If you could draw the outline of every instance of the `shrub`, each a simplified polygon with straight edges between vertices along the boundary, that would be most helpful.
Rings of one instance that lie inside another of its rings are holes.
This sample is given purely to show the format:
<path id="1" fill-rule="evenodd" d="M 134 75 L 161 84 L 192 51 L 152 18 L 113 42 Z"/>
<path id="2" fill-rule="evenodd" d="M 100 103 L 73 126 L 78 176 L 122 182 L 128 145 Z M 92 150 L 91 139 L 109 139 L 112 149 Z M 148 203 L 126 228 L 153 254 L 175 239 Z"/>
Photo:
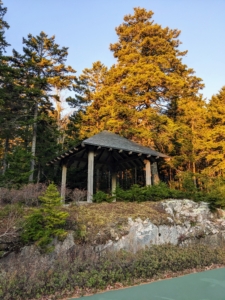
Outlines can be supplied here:
<path id="1" fill-rule="evenodd" d="M 41 183 L 35 184 L 30 183 L 30 184 L 25 185 L 20 187 L 19 189 L 11 188 L 0 187 L 0 205 L 11 204 L 20 203 L 24 204 L 28 206 L 38 206 L 40 202 L 38 198 L 42 194 L 46 191 L 46 185 Z"/>
<path id="2" fill-rule="evenodd" d="M 209 192 L 207 195 L 207 200 L 209 203 L 212 210 L 213 210 L 218 207 L 224 209 L 225 207 L 225 182 L 223 178 L 222 178 L 214 180 L 214 181 L 209 188 Z"/>
<path id="3" fill-rule="evenodd" d="M 135 201 L 139 202 L 146 201 L 158 201 L 167 199 L 171 198 L 176 199 L 189 199 L 197 202 L 202 201 L 208 202 L 211 210 L 218 208 L 225 208 L 225 185 L 215 186 L 210 191 L 206 192 L 191 188 L 189 192 L 186 184 L 186 191 L 183 191 L 170 188 L 164 183 L 160 182 L 159 184 L 145 187 L 141 187 L 137 185 L 133 185 L 130 189 L 124 190 L 118 186 L 115 193 L 117 201 Z M 190 181 L 188 176 L 186 183 Z"/>
<path id="4" fill-rule="evenodd" d="M 93 202 L 100 203 L 104 201 L 108 202 L 112 202 L 114 198 L 114 197 L 109 195 L 106 193 L 102 191 L 97 191 L 93 196 Z"/>
<path id="5" fill-rule="evenodd" d="M 76 188 L 73 190 L 72 190 L 70 194 L 69 195 L 69 196 L 72 201 L 73 202 L 77 203 L 78 202 L 87 200 L 86 199 L 87 195 L 87 191 L 85 190 L 80 189 Z"/>
<path id="6" fill-rule="evenodd" d="M 146 201 L 157 201 L 170 198 L 185 198 L 185 196 L 183 192 L 176 190 L 170 189 L 165 183 L 161 182 L 159 184 L 151 186 L 141 187 L 140 186 L 135 184 L 131 188 L 127 190 L 124 190 L 118 186 L 115 193 L 117 201 L 135 201 L 139 202 Z"/>
<path id="7" fill-rule="evenodd" d="M 36 242 L 37 245 L 44 248 L 50 243 L 53 237 L 63 238 L 67 234 L 63 228 L 64 225 L 69 214 L 63 211 L 59 208 L 61 204 L 61 198 L 54 184 L 50 184 L 47 189 L 44 195 L 39 197 L 42 205 L 39 209 L 33 209 L 30 215 L 27 216 L 23 227 L 23 231 L 21 236 L 23 241 L 26 243 L 32 242 Z"/>
<path id="8" fill-rule="evenodd" d="M 12 272 L 12 268 L 5 268 L 0 276 L 0 299 L 7 299 L 22 300 L 31 299 L 47 299 L 49 294 L 51 299 L 66 298 L 75 291 L 79 290 L 81 296 L 90 289 L 94 291 L 105 288 L 109 285 L 113 285 L 119 282 L 125 285 L 139 282 L 154 278 L 162 277 L 168 273 L 179 272 L 195 268 L 204 268 L 216 264 L 225 264 L 225 251 L 224 247 L 212 248 L 202 245 L 195 245 L 184 247 L 169 245 L 152 246 L 152 247 L 138 252 L 134 254 L 123 251 L 116 253 L 106 253 L 100 256 L 85 245 L 80 248 L 78 246 L 65 255 L 59 254 L 58 260 L 49 265 L 46 260 L 38 258 L 34 261 L 34 257 L 26 257 L 24 261 L 13 261 L 11 267 L 15 267 Z"/>
<path id="9" fill-rule="evenodd" d="M 19 237 L 19 230 L 21 221 L 23 217 L 23 210 L 21 206 L 17 204 L 13 204 L 15 205 L 7 205 L 3 207 L 0 211 L 0 245 L 3 244 L 8 244 L 8 246 L 13 246 L 13 244 L 17 244 L 14 242 L 18 241 Z M 3 250 L 3 248 L 0 249 Z"/>
<path id="10" fill-rule="evenodd" d="M 147 200 L 156 201 L 163 200 L 161 199 L 166 199 L 171 197 L 171 193 L 169 188 L 168 187 L 165 183 L 160 182 L 159 184 L 151 186 L 145 187 L 145 191 L 146 197 Z"/>

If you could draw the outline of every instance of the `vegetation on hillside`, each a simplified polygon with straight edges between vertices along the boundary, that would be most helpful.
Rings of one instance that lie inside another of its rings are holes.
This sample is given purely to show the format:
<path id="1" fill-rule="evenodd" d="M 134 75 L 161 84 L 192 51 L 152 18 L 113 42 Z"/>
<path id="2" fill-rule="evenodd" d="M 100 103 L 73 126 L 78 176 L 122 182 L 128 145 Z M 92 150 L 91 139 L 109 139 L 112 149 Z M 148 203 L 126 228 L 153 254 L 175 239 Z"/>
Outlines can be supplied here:
<path id="1" fill-rule="evenodd" d="M 28 257 L 25 262 L 20 262 L 14 259 L 13 264 L 13 272 L 7 269 L 0 277 L 0 297 L 3 299 L 23 300 L 28 299 L 44 299 L 48 298 L 55 299 L 72 296 L 81 296 L 87 293 L 94 293 L 107 287 L 111 289 L 153 280 L 161 278 L 168 278 L 193 271 L 206 269 L 210 266 L 221 265 L 225 265 L 225 252 L 224 246 L 217 248 L 210 248 L 204 245 L 181 247 L 170 245 L 162 245 L 160 246 L 154 246 L 149 249 L 143 250 L 133 254 L 122 251 L 118 253 L 111 253 L 101 256 L 95 254 L 89 249 L 79 248 L 71 250 L 66 256 L 61 257 L 52 265 L 47 264 L 44 260 L 36 260 Z"/>

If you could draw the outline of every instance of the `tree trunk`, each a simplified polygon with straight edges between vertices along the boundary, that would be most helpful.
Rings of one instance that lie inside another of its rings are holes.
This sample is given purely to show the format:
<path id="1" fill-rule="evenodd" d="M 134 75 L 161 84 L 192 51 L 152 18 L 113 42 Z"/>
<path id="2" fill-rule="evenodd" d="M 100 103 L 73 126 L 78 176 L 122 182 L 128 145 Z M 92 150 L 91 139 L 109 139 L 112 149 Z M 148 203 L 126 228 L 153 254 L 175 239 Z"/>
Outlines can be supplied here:
<path id="1" fill-rule="evenodd" d="M 197 187 L 196 176 L 195 177 L 196 170 L 196 166 L 194 161 L 193 164 L 193 175 L 194 173 L 193 179 L 195 187 Z"/>
<path id="2" fill-rule="evenodd" d="M 37 103 L 35 104 L 34 115 L 33 131 L 32 142 L 32 146 L 31 150 L 32 156 L 31 165 L 30 169 L 31 173 L 29 177 L 29 182 L 33 182 L 33 178 L 35 163 L 36 144 L 37 134 L 37 123 L 38 109 L 38 105 Z"/>
<path id="3" fill-rule="evenodd" d="M 7 158 L 9 147 L 9 139 L 7 136 L 5 140 L 4 150 L 3 165 L 2 175 L 6 175 L 5 174 L 7 167 Z"/>
<path id="4" fill-rule="evenodd" d="M 40 164 L 38 164 L 38 168 L 37 179 L 37 185 L 40 181 L 41 168 Z"/>
<path id="5" fill-rule="evenodd" d="M 193 181 L 196 188 L 197 186 L 195 172 L 196 174 L 196 166 L 194 161 L 192 163 L 192 171 L 194 175 L 193 177 Z M 194 142 L 192 139 L 192 160 L 194 160 L 194 156 L 195 156 L 194 153 L 194 148 L 193 144 L 194 146 Z M 194 128 L 194 122 L 192 122 L 192 134 L 193 136 Z"/>

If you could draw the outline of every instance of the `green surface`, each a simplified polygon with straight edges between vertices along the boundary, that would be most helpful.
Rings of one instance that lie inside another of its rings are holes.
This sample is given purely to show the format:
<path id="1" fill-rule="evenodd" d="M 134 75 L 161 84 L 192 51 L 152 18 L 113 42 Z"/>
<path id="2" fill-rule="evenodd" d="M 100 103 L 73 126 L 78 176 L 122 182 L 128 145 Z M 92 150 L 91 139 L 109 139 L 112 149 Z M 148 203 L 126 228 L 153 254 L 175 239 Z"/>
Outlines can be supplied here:
<path id="1" fill-rule="evenodd" d="M 82 299 L 93 300 L 161 300 L 159 299 L 168 300 L 225 300 L 225 268 L 220 268 L 222 269 L 218 269 L 187 275 L 172 279 L 159 281 L 148 284 L 145 284 L 129 288 L 113 291 L 103 293 L 85 297 Z"/>

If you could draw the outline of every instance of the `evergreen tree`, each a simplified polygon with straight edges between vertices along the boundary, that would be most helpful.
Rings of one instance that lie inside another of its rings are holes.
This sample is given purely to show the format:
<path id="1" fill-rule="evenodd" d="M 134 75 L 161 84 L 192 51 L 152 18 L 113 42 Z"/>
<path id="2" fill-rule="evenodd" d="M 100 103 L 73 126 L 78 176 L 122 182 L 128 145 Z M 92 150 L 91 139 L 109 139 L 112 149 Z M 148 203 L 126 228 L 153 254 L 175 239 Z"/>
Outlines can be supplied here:
<path id="1" fill-rule="evenodd" d="M 55 43 L 55 37 L 53 36 L 49 38 L 43 31 L 36 37 L 30 34 L 29 34 L 27 39 L 22 39 L 25 46 L 23 49 L 24 54 L 20 55 L 17 51 L 13 51 L 14 68 L 22 68 L 24 75 L 24 84 L 28 89 L 26 96 L 29 97 L 30 103 L 27 109 L 33 116 L 32 144 L 31 151 L 33 158 L 31 162 L 31 174 L 29 180 L 33 182 L 33 175 L 35 164 L 37 133 L 37 128 L 39 117 L 39 110 L 48 111 L 52 109 L 52 104 L 50 100 L 52 98 L 59 100 L 58 95 L 51 92 L 55 86 L 58 90 L 70 88 L 72 87 L 75 76 L 70 74 L 75 72 L 71 67 L 65 65 L 65 61 L 68 54 L 68 48 L 64 47 L 60 48 L 58 44 Z M 33 89 L 33 92 L 29 93 L 29 89 Z"/>
<path id="2" fill-rule="evenodd" d="M 207 164 L 205 172 L 211 176 L 224 176 L 225 172 L 225 85 L 217 94 L 212 97 L 208 105 L 207 122 L 207 127 L 204 138 L 202 142 L 205 150 L 205 157 Z"/>
<path id="3" fill-rule="evenodd" d="M 98 90 L 94 90 L 92 94 L 92 100 L 85 113 L 81 114 L 80 137 L 89 136 L 104 129 L 119 133 L 126 137 L 140 142 L 145 145 L 154 146 L 153 139 L 153 134 L 159 123 L 163 123 L 166 118 L 162 115 L 170 110 L 170 114 L 177 114 L 173 107 L 176 107 L 178 100 L 194 97 L 203 86 L 201 79 L 194 76 L 194 71 L 182 63 L 182 57 L 188 52 L 179 50 L 180 41 L 178 39 L 180 31 L 166 28 L 154 23 L 152 19 L 153 12 L 140 8 L 134 8 L 134 15 L 128 15 L 124 17 L 124 23 L 116 28 L 116 32 L 118 36 L 118 42 L 109 46 L 118 62 L 105 73 L 103 84 Z M 86 91 L 86 99 L 91 94 Z M 90 91 L 91 85 L 87 80 Z"/>
<path id="4" fill-rule="evenodd" d="M 67 100 L 71 107 L 75 108 L 74 112 L 70 118 L 69 117 L 70 121 L 68 125 L 67 132 L 68 136 L 73 139 L 81 140 L 85 137 L 91 134 L 94 134 L 104 129 L 102 126 L 101 117 L 101 113 L 99 113 L 105 104 L 101 99 L 99 95 L 103 87 L 106 87 L 106 80 L 108 71 L 106 66 L 99 61 L 93 63 L 92 68 L 88 69 L 89 68 L 84 69 L 82 73 L 79 77 L 74 88 L 75 93 L 75 98 L 70 97 Z M 83 127 L 84 124 L 88 124 L 88 126 Z"/>
<path id="5" fill-rule="evenodd" d="M 8 29 L 9 27 L 8 23 L 4 20 L 4 15 L 6 14 L 7 10 L 7 8 L 2 6 L 4 5 L 3 4 L 1 0 L 0 1 L 0 56 L 2 56 L 3 52 L 5 52 L 6 47 L 9 46 L 9 45 L 6 40 L 4 35 L 5 33 L 5 29 Z"/>
<path id="6" fill-rule="evenodd" d="M 11 65 L 11 58 L 5 55 L 6 47 L 10 45 L 5 41 L 5 30 L 9 28 L 9 25 L 4 20 L 4 16 L 7 10 L 0 1 L 0 75 L 0 121 L 1 125 L 0 130 L 0 137 L 1 151 L 0 155 L 1 163 L 1 175 L 4 175 L 8 164 L 7 159 L 8 154 L 10 151 L 12 141 L 17 137 L 21 119 L 20 118 L 22 111 L 21 98 L 23 98 L 24 92 L 24 88 L 19 84 L 21 76 L 20 70 L 15 70 Z"/>
<path id="7" fill-rule="evenodd" d="M 46 112 L 39 111 L 39 117 L 37 123 L 37 136 L 36 159 L 36 180 L 37 182 L 41 181 L 42 182 L 46 180 L 46 179 L 50 180 L 54 180 L 55 173 L 53 169 L 46 166 L 46 163 L 52 159 L 54 153 L 57 154 L 61 151 L 60 146 L 58 140 L 60 133 L 57 124 L 56 113 L 55 111 L 50 113 Z"/>
<path id="8" fill-rule="evenodd" d="M 41 247 L 45 249 L 51 241 L 53 237 L 57 237 L 62 238 L 66 236 L 66 233 L 63 227 L 69 214 L 60 209 L 61 202 L 61 198 L 57 189 L 54 184 L 50 184 L 47 189 L 45 194 L 39 197 L 42 203 L 41 208 L 32 210 L 32 212 L 27 218 L 23 228 L 22 237 L 23 241 L 27 243 L 30 242 L 35 242 Z"/>
<path id="9" fill-rule="evenodd" d="M 184 99 L 180 99 L 177 103 L 177 111 L 175 124 L 177 129 L 174 131 L 173 150 L 171 153 L 173 157 L 170 163 L 176 170 L 188 172 L 192 175 L 195 185 L 197 184 L 196 179 L 196 173 L 201 173 L 205 166 L 204 158 L 205 152 L 202 141 L 206 133 L 206 103 L 201 96 L 197 96 L 189 98 Z"/>
<path id="10" fill-rule="evenodd" d="M 4 16 L 7 11 L 7 8 L 3 7 L 3 4 L 1 0 L 0 3 L 0 75 L 1 73 L 0 80 L 0 116 L 1 128 L 3 124 L 3 121 L 4 113 L 3 113 L 5 101 L 6 93 L 5 83 L 8 71 L 7 57 L 3 56 L 3 55 L 7 46 L 9 46 L 10 45 L 6 42 L 4 34 L 5 34 L 5 29 L 9 28 L 8 22 L 4 21 Z M 1 168 L 1 173 L 5 173 L 6 167 L 6 158 L 7 154 L 8 142 L 6 139 L 5 134 L 3 134 L 3 129 L 2 127 L 0 130 L 0 131 L 1 153 L 0 151 L 2 161 Z"/>
<path id="11" fill-rule="evenodd" d="M 8 167 L 6 168 L 5 173 L 1 176 L 0 177 L 0 185 L 2 186 L 18 188 L 22 185 L 27 183 L 28 182 L 28 178 L 30 174 L 30 167 L 31 153 L 26 150 L 25 148 L 20 145 L 18 146 L 11 146 L 10 153 L 8 153 L 7 159 Z"/>

